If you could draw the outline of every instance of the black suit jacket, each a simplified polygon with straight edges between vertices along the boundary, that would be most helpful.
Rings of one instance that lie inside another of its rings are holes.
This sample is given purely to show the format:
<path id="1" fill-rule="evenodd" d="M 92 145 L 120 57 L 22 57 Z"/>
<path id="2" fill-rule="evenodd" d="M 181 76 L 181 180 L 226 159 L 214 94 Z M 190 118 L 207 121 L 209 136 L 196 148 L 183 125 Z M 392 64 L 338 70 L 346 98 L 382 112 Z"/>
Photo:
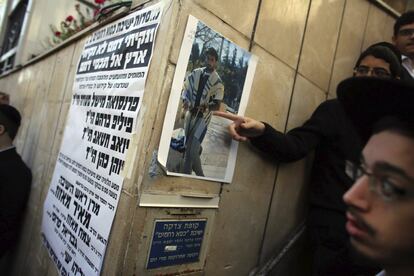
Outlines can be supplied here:
<path id="1" fill-rule="evenodd" d="M 30 191 L 32 176 L 30 169 L 26 165 L 18 154 L 15 148 L 13 148 L 0 152 L 0 257 L 4 255 L 14 244 L 18 236 L 20 224 L 23 216 Z"/>
<path id="2" fill-rule="evenodd" d="M 278 161 L 285 162 L 289 162 L 298 160 L 304 157 L 315 149 L 315 158 L 312 171 L 310 195 L 311 207 L 317 207 L 336 211 L 345 221 L 345 214 L 346 206 L 342 199 L 343 194 L 352 186 L 352 180 L 345 174 L 345 161 L 348 160 L 358 163 L 362 147 L 361 141 L 352 124 L 341 105 L 336 99 L 322 102 L 312 115 L 302 126 L 295 128 L 284 134 L 274 129 L 267 124 L 264 135 L 251 139 L 252 144 L 260 150 L 269 154 Z"/>
<path id="3" fill-rule="evenodd" d="M 403 66 L 402 65 L 401 80 L 402 80 L 412 85 L 414 85 L 414 79 L 410 74 L 407 69 Z"/>

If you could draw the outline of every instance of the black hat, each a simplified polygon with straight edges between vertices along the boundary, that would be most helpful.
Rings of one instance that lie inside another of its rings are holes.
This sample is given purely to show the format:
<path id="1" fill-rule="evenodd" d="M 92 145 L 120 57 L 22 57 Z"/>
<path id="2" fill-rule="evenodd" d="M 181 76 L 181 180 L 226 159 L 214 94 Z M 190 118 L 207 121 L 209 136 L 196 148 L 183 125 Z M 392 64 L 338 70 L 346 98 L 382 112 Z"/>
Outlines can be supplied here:
<path id="1" fill-rule="evenodd" d="M 371 135 L 373 128 L 376 122 L 385 117 L 394 117 L 412 126 L 414 122 L 414 86 L 400 80 L 386 79 L 382 79 L 370 77 L 353 77 L 345 80 L 340 83 L 337 88 L 337 98 L 344 108 L 346 113 L 353 123 L 365 143 Z"/>
<path id="2" fill-rule="evenodd" d="M 16 135 L 21 122 L 21 116 L 19 112 L 13 107 L 9 105 L 5 104 L 0 104 L 0 124 L 4 125 L 5 128 L 9 135 L 12 140 L 14 139 Z"/>

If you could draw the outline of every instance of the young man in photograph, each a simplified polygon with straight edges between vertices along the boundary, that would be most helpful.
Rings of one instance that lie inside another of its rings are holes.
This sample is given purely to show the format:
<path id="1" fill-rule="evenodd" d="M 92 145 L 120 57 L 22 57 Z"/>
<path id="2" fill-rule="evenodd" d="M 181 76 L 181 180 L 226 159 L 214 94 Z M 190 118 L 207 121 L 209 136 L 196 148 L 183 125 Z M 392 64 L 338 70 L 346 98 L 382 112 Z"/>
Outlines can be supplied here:
<path id="1" fill-rule="evenodd" d="M 204 176 L 200 158 L 202 142 L 206 134 L 208 125 L 211 118 L 211 111 L 218 110 L 224 96 L 224 88 L 223 83 L 216 70 L 218 62 L 218 54 L 214 48 L 208 48 L 205 54 L 206 58 L 206 66 L 201 68 L 194 69 L 187 77 L 184 84 L 184 88 L 182 94 L 182 104 L 185 111 L 184 127 L 186 138 L 186 145 L 184 156 L 184 163 L 180 173 L 191 174 L 193 170 L 197 176 Z"/>

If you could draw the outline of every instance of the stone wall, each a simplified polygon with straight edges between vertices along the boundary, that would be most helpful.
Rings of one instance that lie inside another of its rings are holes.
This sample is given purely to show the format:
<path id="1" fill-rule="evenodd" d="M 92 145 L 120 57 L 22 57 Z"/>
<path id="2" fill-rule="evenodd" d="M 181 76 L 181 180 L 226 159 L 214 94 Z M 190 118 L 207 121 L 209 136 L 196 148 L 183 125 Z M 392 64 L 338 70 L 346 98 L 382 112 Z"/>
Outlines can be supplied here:
<path id="1" fill-rule="evenodd" d="M 178 55 L 188 15 L 193 15 L 231 40 L 258 56 L 259 60 L 247 108 L 246 115 L 267 122 L 282 131 L 301 125 L 322 101 L 335 96 L 335 89 L 338 82 L 352 74 L 352 69 L 359 53 L 371 43 L 391 39 L 393 18 L 366 0 L 244 0 L 173 0 L 167 2 L 158 35 L 139 119 L 139 130 L 130 148 L 133 157 L 126 166 L 131 169 L 124 183 L 105 258 L 102 275 L 160 275 L 177 272 L 190 275 L 246 275 L 281 251 L 304 220 L 306 212 L 307 191 L 306 180 L 311 161 L 307 159 L 279 166 L 253 149 L 249 144 L 240 144 L 233 183 L 227 184 L 165 176 L 149 177 L 148 169 L 153 153 L 157 149 Z M 53 172 L 70 104 L 75 70 L 85 39 L 81 37 L 62 48 L 0 78 L 0 90 L 11 93 L 11 103 L 22 112 L 23 122 L 15 143 L 20 154 L 32 170 L 34 176 L 30 198 L 19 244 L 11 259 L 13 275 L 57 275 L 56 270 L 41 242 L 40 232 L 43 204 Z M 202 257 L 199 263 L 148 271 L 145 267 L 153 221 L 162 218 L 188 218 L 201 217 L 208 219 L 207 234 L 204 240 Z M 139 208 L 140 196 L 150 194 L 175 196 L 183 193 L 220 195 L 219 209 L 182 210 L 170 208 Z M 298 259 L 303 243 L 299 243 L 275 271 L 280 275 L 289 275 L 298 264 Z"/>

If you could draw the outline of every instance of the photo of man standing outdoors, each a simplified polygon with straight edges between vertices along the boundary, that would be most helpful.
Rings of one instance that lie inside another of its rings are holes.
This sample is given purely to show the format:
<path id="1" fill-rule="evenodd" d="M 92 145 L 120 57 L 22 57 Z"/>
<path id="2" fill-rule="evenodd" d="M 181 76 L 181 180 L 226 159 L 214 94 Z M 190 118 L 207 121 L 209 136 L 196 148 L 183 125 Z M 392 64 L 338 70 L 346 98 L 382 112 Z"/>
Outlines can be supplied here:
<path id="1" fill-rule="evenodd" d="M 212 115 L 212 111 L 218 110 L 223 99 L 224 95 L 224 88 L 223 83 L 216 70 L 218 59 L 217 51 L 213 48 L 208 48 L 206 52 L 206 66 L 201 68 L 194 69 L 187 77 L 185 81 L 183 91 L 181 96 L 182 100 L 183 108 L 185 112 L 184 123 L 184 127 L 186 139 L 186 146 L 183 165 L 180 172 L 190 174 L 194 171 L 197 176 L 205 176 L 201 164 L 200 156 L 202 149 L 201 145 L 206 134 L 208 125 Z"/>

